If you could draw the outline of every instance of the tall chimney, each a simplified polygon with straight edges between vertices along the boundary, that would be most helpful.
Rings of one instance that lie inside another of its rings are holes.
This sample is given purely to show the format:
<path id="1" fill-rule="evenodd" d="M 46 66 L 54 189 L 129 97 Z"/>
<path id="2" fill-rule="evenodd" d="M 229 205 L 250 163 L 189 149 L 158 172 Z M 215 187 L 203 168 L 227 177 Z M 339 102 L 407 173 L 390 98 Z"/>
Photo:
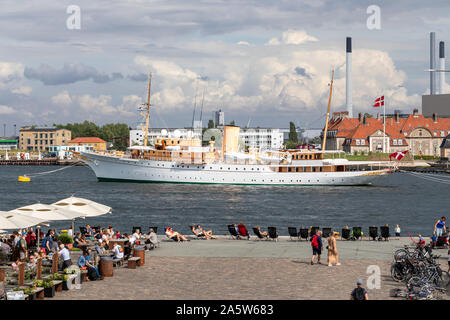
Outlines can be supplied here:
<path id="1" fill-rule="evenodd" d="M 435 32 L 431 32 L 430 35 L 430 68 L 431 70 L 435 70 Z M 435 82 L 435 71 L 431 71 L 430 74 L 430 95 L 432 95 L 436 93 Z"/>
<path id="2" fill-rule="evenodd" d="M 445 50 L 444 43 L 442 40 L 439 44 L 439 60 L 440 64 L 439 68 L 441 71 L 440 73 L 439 71 L 439 86 L 440 84 L 439 90 L 439 94 L 445 94 L 445 72 L 441 72 L 443 71 L 441 70 L 445 70 Z"/>
<path id="3" fill-rule="evenodd" d="M 352 50 L 352 41 L 351 37 L 347 37 L 346 40 L 346 107 L 348 112 L 349 118 L 353 118 L 352 109 L 352 83 L 351 68 L 352 60 L 351 56 Z"/>

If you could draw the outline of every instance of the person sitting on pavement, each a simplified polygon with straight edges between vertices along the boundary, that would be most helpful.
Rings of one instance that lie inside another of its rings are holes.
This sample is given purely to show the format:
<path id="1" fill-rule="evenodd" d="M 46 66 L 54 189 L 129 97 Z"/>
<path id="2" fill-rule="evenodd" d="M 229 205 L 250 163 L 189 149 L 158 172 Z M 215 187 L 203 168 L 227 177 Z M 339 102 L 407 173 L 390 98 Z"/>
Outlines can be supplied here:
<path id="1" fill-rule="evenodd" d="M 166 229 L 165 233 L 168 238 L 178 242 L 183 241 L 189 241 L 185 236 L 180 233 L 173 231 L 174 230 L 170 227 L 166 227 Z"/>
<path id="2" fill-rule="evenodd" d="M 363 281 L 362 280 L 358 280 L 357 283 L 357 288 L 356 288 L 352 291 L 350 296 L 350 300 L 369 300 L 367 290 L 361 285 L 363 285 Z"/>

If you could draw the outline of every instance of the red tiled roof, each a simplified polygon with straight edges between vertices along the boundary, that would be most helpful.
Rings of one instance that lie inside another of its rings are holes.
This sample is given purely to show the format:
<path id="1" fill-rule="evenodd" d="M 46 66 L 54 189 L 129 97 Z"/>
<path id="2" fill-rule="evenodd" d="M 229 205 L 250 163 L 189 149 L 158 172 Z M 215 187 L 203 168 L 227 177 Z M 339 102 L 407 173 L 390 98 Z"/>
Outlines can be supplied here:
<path id="1" fill-rule="evenodd" d="M 97 137 L 79 137 L 71 140 L 69 143 L 104 143 L 107 142 Z"/>
<path id="2" fill-rule="evenodd" d="M 435 123 L 433 118 L 426 118 L 422 115 L 419 114 L 415 115 L 411 114 L 406 118 L 399 118 L 397 123 L 394 118 L 386 118 L 386 135 L 390 137 L 391 145 L 392 143 L 392 139 L 402 139 L 402 145 L 407 145 L 405 138 L 409 136 L 414 129 L 423 128 L 431 132 L 432 137 L 442 137 L 442 131 L 444 135 L 449 134 L 450 128 L 450 118 L 438 118 Z M 333 117 L 329 123 L 329 130 L 336 130 L 336 137 L 343 137 L 347 139 L 353 139 L 349 142 L 352 145 L 356 145 L 356 141 L 354 139 L 362 139 L 367 140 L 370 135 L 374 134 L 378 129 L 382 132 L 384 128 L 382 118 L 366 118 L 364 123 L 361 118 L 361 123 L 358 118 L 353 118 Z M 343 143 L 348 144 L 348 140 Z M 369 145 L 367 141 L 365 145 Z"/>

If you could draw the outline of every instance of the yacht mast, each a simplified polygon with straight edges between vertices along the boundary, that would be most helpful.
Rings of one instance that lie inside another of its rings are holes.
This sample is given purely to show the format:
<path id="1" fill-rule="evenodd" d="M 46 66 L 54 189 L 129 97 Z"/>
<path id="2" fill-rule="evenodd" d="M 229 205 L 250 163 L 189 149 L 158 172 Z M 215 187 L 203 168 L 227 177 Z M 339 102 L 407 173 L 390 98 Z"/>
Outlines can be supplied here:
<path id="1" fill-rule="evenodd" d="M 145 131 L 144 142 L 144 146 L 147 146 L 148 142 L 148 134 L 149 124 L 150 106 L 151 106 L 150 101 L 151 87 L 152 73 L 150 73 L 149 76 L 149 80 L 148 95 L 147 102 L 143 104 L 146 108 L 146 114 Z"/>
<path id="2" fill-rule="evenodd" d="M 334 74 L 334 70 L 333 68 L 332 73 L 330 85 L 330 89 L 328 105 L 327 114 L 324 132 L 322 146 L 322 152 L 324 152 L 325 151 L 327 135 L 329 118 L 330 112 L 330 107 L 332 94 L 333 82 Z"/>

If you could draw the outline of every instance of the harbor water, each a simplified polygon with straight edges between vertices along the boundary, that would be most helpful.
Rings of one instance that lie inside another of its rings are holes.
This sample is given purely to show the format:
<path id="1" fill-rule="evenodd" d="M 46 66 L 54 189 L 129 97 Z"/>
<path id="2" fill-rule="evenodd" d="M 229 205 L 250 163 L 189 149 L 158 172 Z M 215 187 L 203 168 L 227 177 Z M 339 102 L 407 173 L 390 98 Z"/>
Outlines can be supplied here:
<path id="1" fill-rule="evenodd" d="M 340 187 L 276 186 L 206 185 L 102 182 L 98 182 L 92 171 L 87 167 L 71 167 L 61 171 L 32 178 L 30 183 L 17 182 L 17 176 L 47 171 L 59 167 L 37 166 L 0 166 L 0 211 L 6 211 L 38 202 L 45 203 L 52 203 L 72 195 L 89 199 L 105 204 L 113 208 L 113 214 L 82 220 L 78 219 L 75 224 L 76 228 L 87 223 L 102 226 L 112 225 L 123 233 L 130 233 L 133 226 L 140 226 L 146 233 L 149 226 L 158 226 L 158 234 L 163 233 L 164 226 L 172 226 L 175 230 L 190 235 L 189 225 L 199 224 L 206 229 L 212 229 L 215 234 L 228 234 L 227 224 L 243 222 L 250 229 L 259 224 L 264 231 L 268 226 L 276 226 L 280 235 L 287 235 L 287 227 L 292 226 L 296 227 L 307 226 L 331 227 L 338 231 L 344 226 L 363 226 L 363 232 L 367 232 L 369 226 L 390 225 L 392 235 L 395 224 L 400 224 L 403 236 L 407 236 L 408 231 L 412 234 L 431 235 L 435 221 L 440 217 L 449 215 L 449 199 L 450 184 L 440 183 L 415 177 L 407 173 L 396 173 L 380 178 L 371 186 Z M 71 221 L 51 222 L 51 226 L 58 229 L 70 227 Z M 441 177 L 450 181 L 448 175 Z"/>

